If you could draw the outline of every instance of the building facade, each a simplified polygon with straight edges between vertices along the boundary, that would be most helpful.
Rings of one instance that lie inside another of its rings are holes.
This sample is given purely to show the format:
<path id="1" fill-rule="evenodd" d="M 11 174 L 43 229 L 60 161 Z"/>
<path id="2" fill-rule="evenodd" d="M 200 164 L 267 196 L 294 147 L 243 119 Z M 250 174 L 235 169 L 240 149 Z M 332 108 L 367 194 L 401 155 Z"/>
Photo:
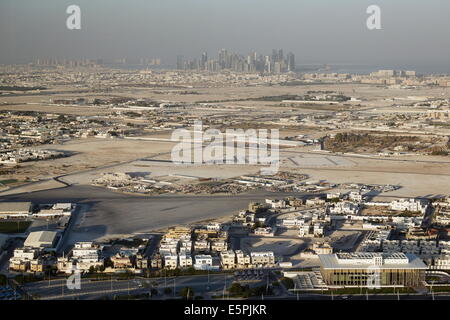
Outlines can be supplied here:
<path id="1" fill-rule="evenodd" d="M 422 260 L 412 254 L 396 253 L 389 254 L 381 253 L 339 253 L 333 254 L 319 255 L 322 276 L 327 285 L 339 287 L 392 287 L 396 286 L 405 287 L 412 287 L 421 286 L 425 278 L 425 271 L 427 267 Z"/>

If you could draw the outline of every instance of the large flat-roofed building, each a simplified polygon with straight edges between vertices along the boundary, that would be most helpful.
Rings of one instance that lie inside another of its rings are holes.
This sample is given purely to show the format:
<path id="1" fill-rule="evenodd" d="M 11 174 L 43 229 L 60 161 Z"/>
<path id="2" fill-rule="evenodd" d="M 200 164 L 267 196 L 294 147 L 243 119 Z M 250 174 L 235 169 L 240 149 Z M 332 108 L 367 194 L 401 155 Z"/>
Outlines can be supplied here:
<path id="1" fill-rule="evenodd" d="M 322 276 L 327 285 L 331 286 L 352 287 L 358 287 L 379 286 L 383 287 L 396 286 L 413 287 L 422 285 L 425 278 L 425 271 L 427 267 L 423 261 L 413 254 L 395 253 L 367 253 L 360 252 L 356 253 L 340 253 L 319 255 Z"/>
<path id="2" fill-rule="evenodd" d="M 0 202 L 0 218 L 17 218 L 28 217 L 31 211 L 31 202 Z"/>
<path id="3" fill-rule="evenodd" d="M 25 247 L 40 248 L 53 248 L 56 243 L 57 232 L 47 231 L 41 231 L 37 232 L 31 232 L 25 241 L 24 245 Z"/>

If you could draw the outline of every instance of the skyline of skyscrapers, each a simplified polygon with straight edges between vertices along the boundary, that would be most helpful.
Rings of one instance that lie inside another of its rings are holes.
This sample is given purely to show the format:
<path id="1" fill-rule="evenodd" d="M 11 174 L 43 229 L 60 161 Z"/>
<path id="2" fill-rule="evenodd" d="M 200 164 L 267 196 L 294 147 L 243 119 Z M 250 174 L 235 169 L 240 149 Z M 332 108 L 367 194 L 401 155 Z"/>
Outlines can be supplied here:
<path id="1" fill-rule="evenodd" d="M 250 73 L 255 72 L 273 74 L 278 74 L 295 71 L 295 55 L 290 51 L 285 57 L 283 49 L 273 50 L 271 55 L 260 55 L 256 52 L 252 52 L 246 56 L 236 53 L 230 52 L 226 49 L 221 49 L 218 53 L 218 57 L 215 59 L 210 59 L 207 52 L 203 52 L 200 58 L 197 58 L 185 60 L 181 55 L 177 56 L 177 70 L 194 70 L 215 72 L 223 70 L 228 70 L 238 72 L 245 72 Z"/>

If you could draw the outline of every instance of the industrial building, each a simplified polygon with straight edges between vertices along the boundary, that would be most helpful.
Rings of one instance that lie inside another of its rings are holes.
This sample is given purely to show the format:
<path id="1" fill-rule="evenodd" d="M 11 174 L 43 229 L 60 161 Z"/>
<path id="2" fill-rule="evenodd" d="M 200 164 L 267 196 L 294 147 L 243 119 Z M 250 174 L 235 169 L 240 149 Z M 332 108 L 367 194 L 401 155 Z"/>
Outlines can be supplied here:
<path id="1" fill-rule="evenodd" d="M 13 218 L 24 218 L 28 217 L 31 211 L 31 202 L 0 202 L 0 218 L 6 218 L 4 219 Z"/>
<path id="2" fill-rule="evenodd" d="M 57 232 L 47 231 L 41 231 L 37 232 L 31 232 L 25 241 L 24 245 L 25 247 L 40 248 L 52 248 L 56 245 Z"/>

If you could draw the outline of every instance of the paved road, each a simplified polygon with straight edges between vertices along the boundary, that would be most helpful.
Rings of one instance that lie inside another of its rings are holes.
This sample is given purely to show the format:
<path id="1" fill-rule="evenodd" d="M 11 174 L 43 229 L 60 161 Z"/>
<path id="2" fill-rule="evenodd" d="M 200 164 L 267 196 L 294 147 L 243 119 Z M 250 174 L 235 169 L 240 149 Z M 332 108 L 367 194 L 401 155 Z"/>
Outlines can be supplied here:
<path id="1" fill-rule="evenodd" d="M 223 292 L 224 287 L 228 288 L 234 278 L 233 274 L 212 274 L 210 275 L 205 275 L 159 278 L 146 279 L 140 278 L 129 280 L 116 280 L 111 278 L 110 280 L 94 281 L 87 279 L 81 279 L 81 290 L 69 290 L 66 285 L 66 279 L 60 279 L 43 281 L 27 284 L 23 288 L 26 292 L 35 297 L 46 300 L 61 299 L 97 299 L 104 296 L 110 296 L 149 293 L 151 288 L 156 288 L 159 292 L 159 298 L 170 298 L 174 296 L 173 292 L 179 292 L 180 288 L 191 287 L 196 294 L 209 296 Z M 162 292 L 164 288 L 172 288 L 172 295 L 163 296 Z"/>
<path id="2" fill-rule="evenodd" d="M 138 278 L 133 280 L 120 280 L 92 281 L 88 279 L 82 279 L 80 290 L 69 290 L 66 286 L 66 280 L 64 279 L 37 282 L 25 285 L 22 289 L 36 298 L 47 300 L 80 299 L 97 299 L 104 297 L 122 296 L 140 294 L 150 294 L 151 288 L 155 288 L 159 291 L 159 295 L 152 297 L 155 299 L 169 299 L 175 297 L 174 292 L 178 293 L 181 288 L 187 287 L 191 287 L 196 295 L 202 295 L 209 300 L 213 295 L 220 296 L 224 293 L 224 288 L 228 288 L 232 282 L 234 276 L 230 274 L 211 274 L 208 279 L 207 275 L 145 279 Z M 310 294 L 289 294 L 285 293 L 279 296 L 265 297 L 265 299 L 271 300 L 434 300 L 450 300 L 450 293 L 424 294 L 405 294 L 401 295 L 391 294 L 386 294 L 368 295 L 364 294 L 334 295 Z M 166 288 L 171 288 L 173 292 L 165 296 L 162 292 Z M 260 300 L 260 297 L 253 297 L 254 300 Z M 264 281 L 258 283 L 260 286 Z"/>

